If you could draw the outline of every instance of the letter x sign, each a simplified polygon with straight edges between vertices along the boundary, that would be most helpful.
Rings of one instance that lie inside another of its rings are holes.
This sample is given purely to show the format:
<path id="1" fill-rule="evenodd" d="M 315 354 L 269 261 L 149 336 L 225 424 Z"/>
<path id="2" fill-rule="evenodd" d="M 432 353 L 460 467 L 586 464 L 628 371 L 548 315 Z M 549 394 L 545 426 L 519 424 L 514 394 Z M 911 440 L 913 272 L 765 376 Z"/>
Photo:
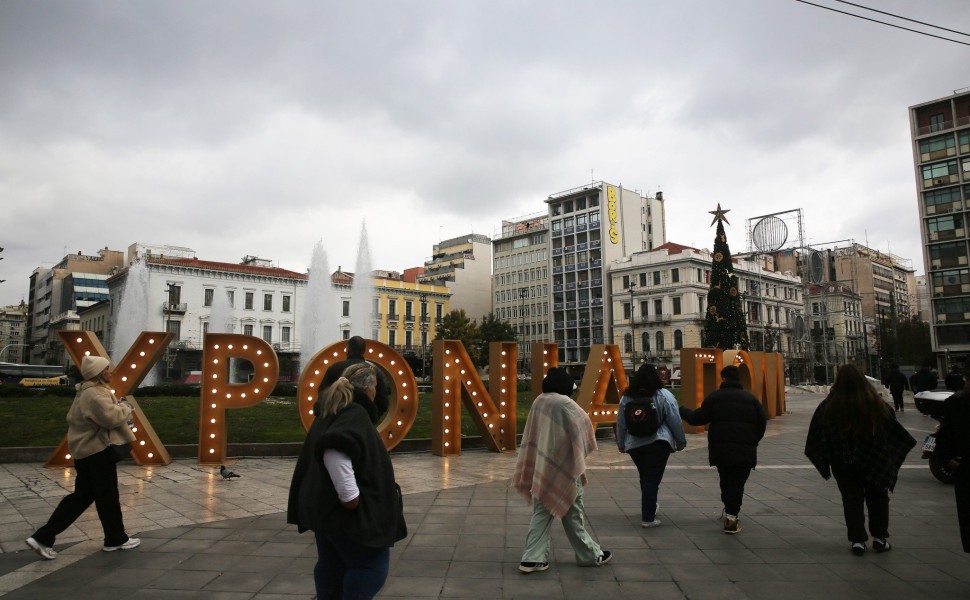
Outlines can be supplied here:
<path id="1" fill-rule="evenodd" d="M 132 456 L 137 464 L 167 465 L 172 461 L 170 456 L 132 394 L 162 356 L 174 335 L 163 332 L 142 332 L 125 356 L 115 367 L 111 385 L 115 398 L 125 397 L 134 406 L 132 430 L 137 438 L 133 443 Z M 58 334 L 75 364 L 80 366 L 84 357 L 90 355 L 110 358 L 95 334 L 89 331 L 59 331 Z M 65 437 L 44 466 L 50 467 L 69 466 L 74 463 Z"/>

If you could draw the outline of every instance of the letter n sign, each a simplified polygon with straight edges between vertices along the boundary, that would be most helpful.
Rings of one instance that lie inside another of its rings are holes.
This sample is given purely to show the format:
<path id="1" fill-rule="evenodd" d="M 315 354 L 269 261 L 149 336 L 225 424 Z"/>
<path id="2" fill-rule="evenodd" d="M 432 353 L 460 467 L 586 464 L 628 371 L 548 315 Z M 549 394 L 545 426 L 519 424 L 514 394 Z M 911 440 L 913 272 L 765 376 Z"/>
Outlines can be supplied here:
<path id="1" fill-rule="evenodd" d="M 481 434 L 484 443 L 492 451 L 511 451 L 515 449 L 516 424 L 516 371 L 517 355 L 516 344 L 512 342 L 490 342 L 490 397 L 462 343 L 454 340 L 434 340 L 433 345 L 434 365 L 433 369 L 432 442 L 432 453 L 441 456 L 461 453 L 461 414 L 459 400 L 464 404 Z M 498 399 L 498 405 L 493 401 L 493 397 Z"/>

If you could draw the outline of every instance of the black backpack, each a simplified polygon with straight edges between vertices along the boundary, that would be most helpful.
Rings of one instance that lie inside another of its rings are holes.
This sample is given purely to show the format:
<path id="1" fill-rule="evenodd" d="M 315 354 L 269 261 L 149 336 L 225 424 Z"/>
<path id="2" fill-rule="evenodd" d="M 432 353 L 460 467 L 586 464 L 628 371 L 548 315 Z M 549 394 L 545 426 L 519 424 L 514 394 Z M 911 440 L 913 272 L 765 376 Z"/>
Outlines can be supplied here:
<path id="1" fill-rule="evenodd" d="M 625 406 L 624 413 L 626 425 L 628 433 L 637 437 L 649 437 L 656 434 L 660 426 L 660 421 L 658 411 L 653 397 L 645 398 L 631 398 Z"/>

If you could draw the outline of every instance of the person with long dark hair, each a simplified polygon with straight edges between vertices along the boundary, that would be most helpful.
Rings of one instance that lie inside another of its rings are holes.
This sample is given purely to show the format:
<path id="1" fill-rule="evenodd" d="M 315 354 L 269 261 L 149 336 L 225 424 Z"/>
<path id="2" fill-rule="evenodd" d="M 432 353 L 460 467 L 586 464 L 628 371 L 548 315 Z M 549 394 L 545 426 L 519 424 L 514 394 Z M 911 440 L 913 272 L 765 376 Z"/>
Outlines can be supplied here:
<path id="1" fill-rule="evenodd" d="M 638 471 L 641 494 L 641 527 L 648 528 L 659 526 L 661 522 L 656 518 L 659 489 L 670 454 L 686 448 L 686 439 L 676 399 L 664 386 L 655 367 L 646 363 L 638 369 L 620 400 L 617 414 L 616 437 L 619 452 L 629 454 Z M 642 437 L 629 432 L 625 412 L 626 406 L 635 399 L 652 399 L 656 413 L 657 427 L 654 433 Z"/>
<path id="2" fill-rule="evenodd" d="M 877 553 L 889 551 L 889 494 L 895 487 L 900 466 L 916 441 L 896 420 L 895 413 L 855 367 L 847 364 L 840 368 L 830 392 L 815 410 L 808 432 L 805 453 L 824 478 L 835 477 L 842 497 L 844 515 L 851 552 L 859 557 L 866 552 L 869 538 L 866 532 L 866 508 L 868 508 L 868 528 L 872 538 L 872 550 Z"/>
<path id="3" fill-rule="evenodd" d="M 298 531 L 314 530 L 319 555 L 314 574 L 317 598 L 322 599 L 371 598 L 380 591 L 388 576 L 390 547 L 407 535 L 400 490 L 396 483 L 390 457 L 374 425 L 371 406 L 376 395 L 377 374 L 367 362 L 350 365 L 337 380 L 321 394 L 317 415 L 308 433 L 295 469 L 288 502 L 287 522 L 298 525 Z"/>

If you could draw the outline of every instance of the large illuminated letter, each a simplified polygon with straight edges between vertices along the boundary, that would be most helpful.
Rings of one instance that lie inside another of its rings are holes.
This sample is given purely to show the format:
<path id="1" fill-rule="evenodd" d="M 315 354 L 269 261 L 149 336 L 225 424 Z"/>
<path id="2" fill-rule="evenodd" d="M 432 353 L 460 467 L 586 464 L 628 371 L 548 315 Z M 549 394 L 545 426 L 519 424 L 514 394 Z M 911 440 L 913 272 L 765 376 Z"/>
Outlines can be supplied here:
<path id="1" fill-rule="evenodd" d="M 618 345 L 595 344 L 591 346 L 584 375 L 576 402 L 589 414 L 594 426 L 604 423 L 615 423 L 619 400 L 628 385 Z"/>
<path id="2" fill-rule="evenodd" d="M 418 392 L 413 372 L 408 364 L 399 353 L 388 345 L 372 340 L 366 340 L 366 360 L 378 366 L 391 378 L 388 394 L 389 405 L 387 415 L 377 427 L 386 447 L 389 451 L 403 440 L 413 424 L 417 414 L 418 400 Z M 302 371 L 297 394 L 300 418 L 304 428 L 308 430 L 314 419 L 313 408 L 318 399 L 320 385 L 330 365 L 347 358 L 347 341 L 342 341 L 329 345 L 316 353 Z"/>
<path id="3" fill-rule="evenodd" d="M 277 382 L 279 371 L 278 359 L 272 347 L 265 341 L 256 337 L 236 334 L 205 334 L 204 344 L 200 410 L 198 465 L 221 465 L 226 463 L 228 429 L 226 422 L 226 411 L 230 408 L 243 408 L 257 404 L 269 396 Z M 253 376 L 250 382 L 241 384 L 229 383 L 230 363 L 231 358 L 245 359 L 253 365 Z"/>
<path id="4" fill-rule="evenodd" d="M 680 405 L 693 410 L 700 406 L 707 394 L 719 387 L 723 356 L 721 349 L 709 348 L 683 348 L 680 353 L 681 367 L 681 382 Z M 692 433 L 700 433 L 705 430 L 705 426 L 692 426 L 684 424 L 685 431 Z"/>
<path id="5" fill-rule="evenodd" d="M 496 406 L 478 375 L 476 370 L 461 342 L 452 340 L 434 340 L 433 345 L 434 366 L 433 370 L 432 453 L 441 456 L 461 453 L 461 415 L 458 400 L 462 401 L 482 435 L 482 439 L 489 449 L 496 452 L 509 451 L 515 448 L 516 423 L 515 404 L 516 382 L 515 378 L 516 344 L 508 342 L 493 342 L 490 346 L 490 388 L 499 391 L 500 405 Z"/>
<path id="6" fill-rule="evenodd" d="M 541 394 L 542 382 L 547 371 L 552 368 L 558 367 L 558 344 L 552 343 L 545 343 L 539 344 L 533 343 L 531 353 L 531 381 L 532 399 Z"/>
<path id="7" fill-rule="evenodd" d="M 134 408 L 132 430 L 137 438 L 133 444 L 132 455 L 137 464 L 168 465 L 172 459 L 132 394 L 158 361 L 173 337 L 172 333 L 156 332 L 142 332 L 120 363 L 115 368 L 111 386 L 117 398 L 126 397 Z M 58 334 L 72 360 L 79 367 L 84 356 L 92 355 L 110 358 L 95 334 L 89 331 L 59 331 Z M 73 462 L 65 437 L 44 465 L 50 467 L 70 466 Z"/>

